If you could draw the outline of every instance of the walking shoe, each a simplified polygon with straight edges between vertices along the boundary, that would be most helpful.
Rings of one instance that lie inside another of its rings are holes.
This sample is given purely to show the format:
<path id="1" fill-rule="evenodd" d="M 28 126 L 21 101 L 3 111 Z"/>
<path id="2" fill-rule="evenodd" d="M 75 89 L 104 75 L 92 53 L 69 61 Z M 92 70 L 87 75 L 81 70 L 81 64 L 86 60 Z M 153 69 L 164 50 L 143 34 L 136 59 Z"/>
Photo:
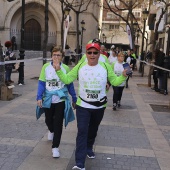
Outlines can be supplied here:
<path id="1" fill-rule="evenodd" d="M 10 80 L 9 79 L 9 83 L 14 83 L 14 81 Z"/>
<path id="2" fill-rule="evenodd" d="M 87 157 L 91 159 L 94 159 L 95 157 L 95 155 L 92 149 L 88 149 L 87 152 Z"/>
<path id="3" fill-rule="evenodd" d="M 49 130 L 48 132 L 48 140 L 51 141 L 53 140 L 54 134 L 55 133 L 51 133 Z"/>
<path id="4" fill-rule="evenodd" d="M 113 105 L 113 110 L 117 110 L 116 109 L 117 104 L 115 102 Z"/>
<path id="5" fill-rule="evenodd" d="M 85 170 L 85 168 L 81 168 L 77 166 L 75 166 L 71 169 L 76 170 Z"/>
<path id="6" fill-rule="evenodd" d="M 59 158 L 60 156 L 59 149 L 57 148 L 52 148 L 53 159 L 54 158 Z"/>
<path id="7" fill-rule="evenodd" d="M 119 100 L 117 103 L 118 107 L 122 106 L 121 105 Z"/>

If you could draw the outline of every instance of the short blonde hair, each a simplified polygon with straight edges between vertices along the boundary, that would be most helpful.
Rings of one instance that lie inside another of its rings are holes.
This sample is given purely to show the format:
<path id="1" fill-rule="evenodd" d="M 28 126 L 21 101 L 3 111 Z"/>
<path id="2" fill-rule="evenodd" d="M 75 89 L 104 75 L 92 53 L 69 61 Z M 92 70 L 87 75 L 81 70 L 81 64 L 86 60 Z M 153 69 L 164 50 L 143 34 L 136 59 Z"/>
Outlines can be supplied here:
<path id="1" fill-rule="evenodd" d="M 125 57 L 125 54 L 123 52 L 119 52 L 117 57 L 121 57 L 121 56 Z"/>

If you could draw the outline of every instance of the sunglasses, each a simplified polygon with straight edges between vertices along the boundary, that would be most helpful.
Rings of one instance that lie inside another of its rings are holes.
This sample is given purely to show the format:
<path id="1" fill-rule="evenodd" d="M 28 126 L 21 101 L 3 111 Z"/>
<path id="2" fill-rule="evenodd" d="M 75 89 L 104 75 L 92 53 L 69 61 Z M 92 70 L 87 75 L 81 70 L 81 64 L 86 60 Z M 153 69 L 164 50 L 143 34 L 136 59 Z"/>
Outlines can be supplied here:
<path id="1" fill-rule="evenodd" d="M 94 52 L 89 51 L 86 53 L 90 55 L 92 54 L 96 55 L 100 52 L 96 51 Z"/>

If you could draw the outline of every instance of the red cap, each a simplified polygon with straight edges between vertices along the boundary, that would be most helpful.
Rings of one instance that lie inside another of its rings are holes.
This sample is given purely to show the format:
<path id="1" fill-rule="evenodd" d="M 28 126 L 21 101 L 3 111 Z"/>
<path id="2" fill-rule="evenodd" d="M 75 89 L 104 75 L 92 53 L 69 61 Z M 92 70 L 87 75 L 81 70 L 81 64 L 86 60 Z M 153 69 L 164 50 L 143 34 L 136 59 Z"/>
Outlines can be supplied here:
<path id="1" fill-rule="evenodd" d="M 96 43 L 91 43 L 86 45 L 86 50 L 91 49 L 89 48 L 94 48 L 98 50 L 99 52 L 100 50 L 100 46 Z"/>
<path id="2" fill-rule="evenodd" d="M 12 46 L 12 42 L 10 41 L 6 41 L 5 43 L 5 47 L 9 47 Z"/>

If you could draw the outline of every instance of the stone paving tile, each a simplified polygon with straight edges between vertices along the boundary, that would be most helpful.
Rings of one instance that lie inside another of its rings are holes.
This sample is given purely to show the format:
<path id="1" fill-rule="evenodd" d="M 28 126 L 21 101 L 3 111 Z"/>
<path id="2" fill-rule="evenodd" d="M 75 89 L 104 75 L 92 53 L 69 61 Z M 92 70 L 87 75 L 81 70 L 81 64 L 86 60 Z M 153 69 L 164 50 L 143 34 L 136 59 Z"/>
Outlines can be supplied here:
<path id="1" fill-rule="evenodd" d="M 109 154 L 97 153 L 95 159 L 86 159 L 86 165 L 85 165 L 87 170 L 161 170 L 157 161 L 156 158 L 147 157 L 137 156 L 130 156 L 114 154 Z M 73 153 L 73 154 L 68 165 L 66 170 L 71 170 L 71 169 L 75 164 L 75 159 L 74 154 L 76 153 Z"/>
<path id="2" fill-rule="evenodd" d="M 160 112 L 151 112 L 152 115 L 154 119 L 158 125 L 166 126 L 170 126 L 170 113 L 164 112 L 166 113 Z"/>
<path id="3" fill-rule="evenodd" d="M 1 127 L 0 130 L 0 137 L 7 138 L 28 139 L 26 140 L 38 140 L 42 138 L 43 137 L 45 133 L 47 128 L 44 122 L 45 121 L 28 120 L 20 118 L 15 118 L 15 117 L 11 119 L 5 117 L 1 117 L 0 122 Z"/>
<path id="4" fill-rule="evenodd" d="M 118 147 L 131 148 L 152 149 L 151 148 L 150 143 L 146 134 L 145 130 L 140 128 L 141 129 L 135 128 L 131 128 L 115 127 L 107 125 L 100 125 L 99 130 L 100 135 L 97 136 L 95 144 L 97 145 L 106 146 Z"/>
<path id="5" fill-rule="evenodd" d="M 8 112 L 5 114 L 13 114 L 14 116 L 19 115 L 25 115 L 34 116 L 36 119 L 35 115 L 37 114 L 35 114 L 36 106 L 36 101 L 33 103 L 26 104 L 28 103 L 26 102 L 24 102 L 20 104 L 19 105 Z"/>
<path id="6" fill-rule="evenodd" d="M 162 130 L 162 133 L 167 141 L 170 147 L 170 130 Z"/>
<path id="7" fill-rule="evenodd" d="M 118 125 L 120 123 L 121 126 L 121 123 L 128 123 L 130 127 L 132 125 L 143 126 L 142 122 L 137 111 L 125 110 L 120 109 L 116 111 L 111 110 L 113 109 L 109 110 L 109 108 L 107 108 L 104 116 L 103 121 L 113 122 L 117 122 Z"/>
<path id="8" fill-rule="evenodd" d="M 0 144 L 0 170 L 17 170 L 18 168 L 29 154 L 32 152 L 33 148 L 33 147 L 24 146 L 8 145 L 4 145 Z"/>

